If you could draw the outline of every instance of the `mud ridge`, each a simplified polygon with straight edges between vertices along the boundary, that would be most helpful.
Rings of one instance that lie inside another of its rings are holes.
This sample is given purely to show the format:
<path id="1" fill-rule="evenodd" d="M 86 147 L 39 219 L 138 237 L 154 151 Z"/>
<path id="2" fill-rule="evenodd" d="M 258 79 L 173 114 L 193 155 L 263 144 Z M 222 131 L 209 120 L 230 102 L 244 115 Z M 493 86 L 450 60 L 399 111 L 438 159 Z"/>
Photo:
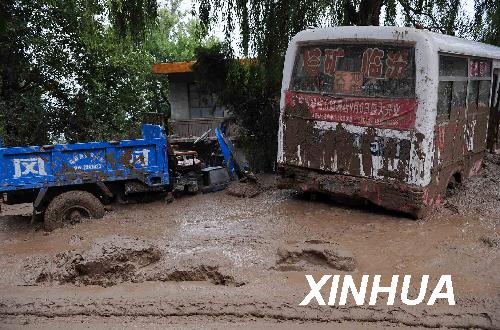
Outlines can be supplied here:
<path id="1" fill-rule="evenodd" d="M 244 282 L 236 281 L 233 276 L 222 274 L 217 266 L 199 265 L 201 266 L 193 267 L 186 269 L 175 269 L 164 272 L 152 274 L 148 274 L 145 279 L 147 281 L 161 281 L 165 282 L 170 281 L 180 282 L 185 281 L 207 281 L 216 285 L 231 286 L 241 286 L 245 284 Z"/>
<path id="2" fill-rule="evenodd" d="M 354 271 L 356 268 L 356 261 L 352 253 L 332 244 L 309 244 L 305 243 L 278 249 L 277 254 L 279 258 L 277 262 L 277 269 L 285 271 L 290 270 L 310 270 L 315 266 L 321 269 L 328 268 L 344 271 Z"/>
<path id="3" fill-rule="evenodd" d="M 225 303 L 221 304 L 214 301 L 206 308 L 200 309 L 197 302 L 184 304 L 180 307 L 176 304 L 163 301 L 146 302 L 136 306 L 125 305 L 105 299 L 89 301 L 83 304 L 77 304 L 70 306 L 65 306 L 66 301 L 53 304 L 46 301 L 38 301 L 26 304 L 15 304 L 11 301 L 0 303 L 0 316 L 32 316 L 41 317 L 110 316 L 121 317 L 125 316 L 142 317 L 169 317 L 173 316 L 192 317 L 200 316 L 205 317 L 233 317 L 243 319 L 251 317 L 262 319 L 272 319 L 284 321 L 305 322 L 338 322 L 343 321 L 375 323 L 380 322 L 385 322 L 413 327 L 440 328 L 455 328 L 468 329 L 472 328 L 489 329 L 498 329 L 498 324 L 489 312 L 463 312 L 459 310 L 452 312 L 448 309 L 438 309 L 433 312 L 427 310 L 409 311 L 402 307 L 383 309 L 372 306 L 351 306 L 343 308 L 326 308 L 323 312 L 315 306 L 297 307 L 289 304 L 281 305 L 275 305 L 262 302 L 244 303 Z M 101 310 L 99 306 L 107 306 Z"/>
<path id="4" fill-rule="evenodd" d="M 42 265 L 41 270 L 35 280 L 35 283 L 56 282 L 63 284 L 71 283 L 76 284 L 110 286 L 118 283 L 134 281 L 136 277 L 135 274 L 137 270 L 157 262 L 160 260 L 162 254 L 160 250 L 152 244 L 143 240 L 113 236 L 104 240 L 94 242 L 90 250 L 82 252 L 71 251 L 67 251 L 59 253 L 53 258 L 48 260 Z M 30 269 L 32 264 L 28 264 L 25 268 Z M 38 268 L 36 261 L 33 267 Z"/>
<path id="5" fill-rule="evenodd" d="M 113 236 L 104 240 L 94 242 L 90 249 L 84 252 L 68 251 L 59 253 L 52 259 L 35 258 L 27 261 L 24 269 L 35 278 L 25 278 L 28 285 L 36 285 L 47 283 L 86 285 L 97 285 L 107 287 L 126 282 L 140 283 L 147 281 L 207 281 L 216 285 L 235 286 L 240 286 L 244 284 L 235 280 L 232 276 L 221 273 L 217 266 L 201 265 L 185 268 L 178 268 L 170 266 L 165 262 L 160 262 L 163 255 L 159 248 L 150 242 L 143 240 Z"/>

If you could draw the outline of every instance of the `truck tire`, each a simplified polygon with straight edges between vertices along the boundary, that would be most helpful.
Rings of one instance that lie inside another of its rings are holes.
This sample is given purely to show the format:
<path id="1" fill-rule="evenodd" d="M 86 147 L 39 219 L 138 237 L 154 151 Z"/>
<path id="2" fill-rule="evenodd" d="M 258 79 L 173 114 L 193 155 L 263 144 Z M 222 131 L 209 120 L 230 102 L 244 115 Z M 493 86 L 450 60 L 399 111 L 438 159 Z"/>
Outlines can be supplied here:
<path id="1" fill-rule="evenodd" d="M 104 205 L 91 193 L 84 191 L 69 191 L 56 196 L 49 204 L 45 212 L 44 219 L 44 226 L 45 230 L 50 231 L 62 227 L 65 223 L 73 224 L 81 221 L 82 218 L 93 218 L 98 219 L 103 217 L 105 213 Z"/>

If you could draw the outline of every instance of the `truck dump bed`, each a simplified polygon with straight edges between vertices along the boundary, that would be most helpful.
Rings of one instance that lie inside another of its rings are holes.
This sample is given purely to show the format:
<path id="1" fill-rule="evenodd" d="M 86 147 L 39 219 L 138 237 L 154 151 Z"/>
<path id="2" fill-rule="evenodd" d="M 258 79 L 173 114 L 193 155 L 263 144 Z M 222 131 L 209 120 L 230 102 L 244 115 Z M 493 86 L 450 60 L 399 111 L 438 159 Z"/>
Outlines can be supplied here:
<path id="1" fill-rule="evenodd" d="M 169 184 L 169 178 L 167 154 L 167 142 L 162 127 L 154 125 L 142 125 L 142 139 L 113 142 L 98 142 L 25 147 L 0 148 L 0 192 L 42 188 L 99 182 L 126 180 L 138 180 L 149 186 L 160 186 Z"/>

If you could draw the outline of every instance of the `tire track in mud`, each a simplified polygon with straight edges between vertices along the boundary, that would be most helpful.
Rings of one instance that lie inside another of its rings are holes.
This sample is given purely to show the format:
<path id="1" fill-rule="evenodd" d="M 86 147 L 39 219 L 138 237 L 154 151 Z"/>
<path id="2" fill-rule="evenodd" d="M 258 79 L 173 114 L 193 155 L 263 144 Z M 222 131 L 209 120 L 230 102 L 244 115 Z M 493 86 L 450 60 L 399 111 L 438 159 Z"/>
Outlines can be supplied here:
<path id="1" fill-rule="evenodd" d="M 36 299 L 30 302 L 20 303 L 13 299 L 4 299 L 0 304 L 0 318 L 9 316 L 59 317 L 72 317 L 83 316 L 106 317 L 213 317 L 231 317 L 239 319 L 247 319 L 251 317 L 259 319 L 272 319 L 281 321 L 318 322 L 364 322 L 368 323 L 385 322 L 413 327 L 442 328 L 465 328 L 498 329 L 500 325 L 498 318 L 494 314 L 496 310 L 471 312 L 472 305 L 465 307 L 430 307 L 416 308 L 394 307 L 390 309 L 378 306 L 335 306 L 331 307 L 313 306 L 296 306 L 290 303 L 276 304 L 261 302 L 219 303 L 215 301 L 205 302 L 178 303 L 164 300 L 156 301 L 124 301 L 113 299 L 98 299 L 82 302 L 72 301 L 68 299 Z M 475 301 L 474 306 L 478 307 Z"/>

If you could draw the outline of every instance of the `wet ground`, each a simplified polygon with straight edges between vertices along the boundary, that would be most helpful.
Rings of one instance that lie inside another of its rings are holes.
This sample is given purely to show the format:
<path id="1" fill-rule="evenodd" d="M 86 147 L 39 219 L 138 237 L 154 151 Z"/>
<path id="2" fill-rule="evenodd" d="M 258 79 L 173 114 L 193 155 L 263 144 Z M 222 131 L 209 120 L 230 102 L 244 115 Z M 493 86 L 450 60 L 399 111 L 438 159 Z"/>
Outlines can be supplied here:
<path id="1" fill-rule="evenodd" d="M 484 195 L 469 193 L 478 187 L 475 180 L 451 197 L 447 205 L 425 220 L 416 221 L 379 210 L 350 208 L 319 198 L 313 201 L 292 192 L 273 189 L 272 177 L 266 177 L 260 194 L 253 198 L 239 198 L 222 192 L 178 198 L 171 205 L 161 201 L 145 204 L 115 205 L 102 220 L 92 220 L 47 233 L 30 223 L 30 206 L 4 206 L 0 222 L 0 328 L 119 328 L 135 326 L 149 328 L 179 327 L 184 328 L 232 328 L 236 326 L 244 328 L 302 328 L 306 325 L 321 328 L 335 326 L 346 329 L 448 327 L 500 328 L 500 205 L 499 187 L 484 189 Z M 380 304 L 357 306 L 351 301 L 345 306 L 319 306 L 315 301 L 307 306 L 298 306 L 309 290 L 304 274 L 313 274 L 317 280 L 323 274 L 351 274 L 359 282 L 362 274 L 382 274 L 382 285 L 388 285 L 393 274 L 410 274 L 419 279 L 411 287 L 418 287 L 421 274 L 429 274 L 431 279 L 425 302 L 441 274 L 451 274 L 457 305 L 453 306 L 440 302 L 432 306 L 424 304 L 413 306 L 402 305 L 397 295 L 395 306 L 386 306 L 383 295 Z M 494 163 L 486 168 L 481 180 L 490 180 L 498 173 Z"/>

